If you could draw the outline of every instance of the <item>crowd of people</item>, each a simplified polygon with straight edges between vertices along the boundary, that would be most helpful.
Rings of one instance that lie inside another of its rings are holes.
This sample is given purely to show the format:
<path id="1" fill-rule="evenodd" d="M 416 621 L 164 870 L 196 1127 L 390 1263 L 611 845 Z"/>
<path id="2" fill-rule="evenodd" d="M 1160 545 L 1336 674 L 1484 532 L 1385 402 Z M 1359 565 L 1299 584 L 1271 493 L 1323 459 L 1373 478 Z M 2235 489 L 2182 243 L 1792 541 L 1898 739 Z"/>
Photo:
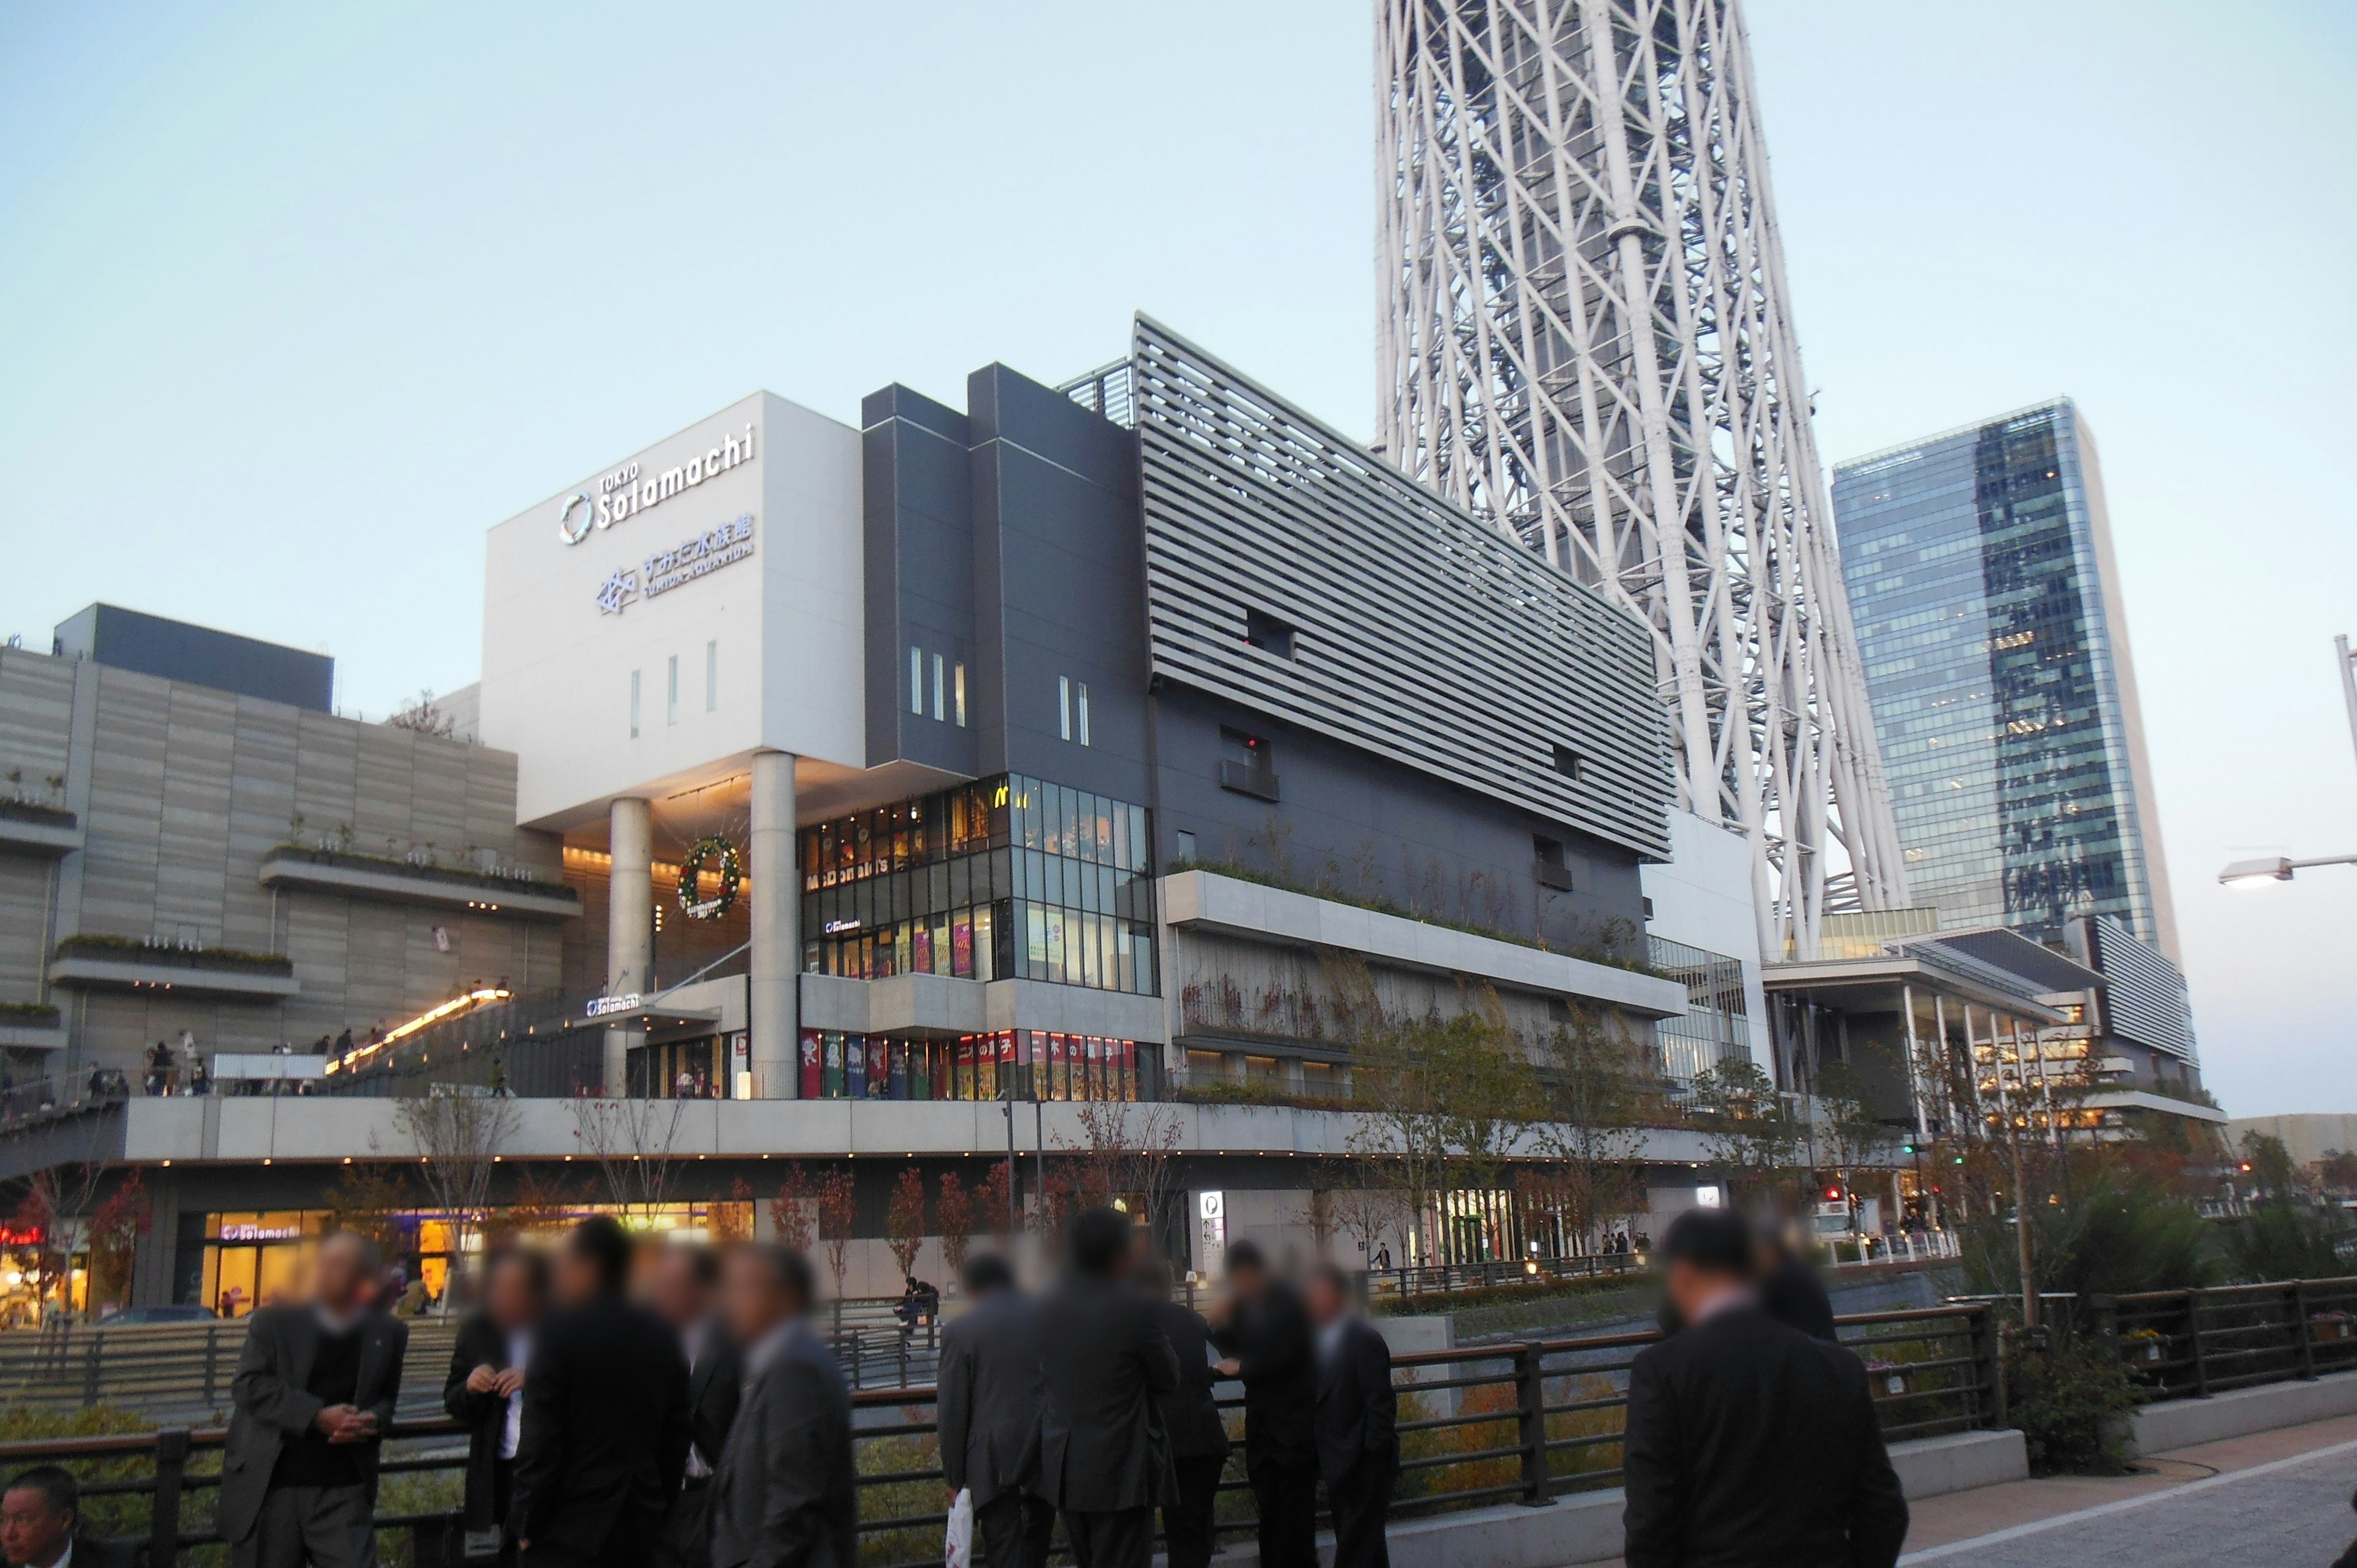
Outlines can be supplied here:
<path id="1" fill-rule="evenodd" d="M 1068 1223 L 1061 1276 L 1035 1296 L 996 1253 L 964 1263 L 963 1308 L 941 1330 L 937 1416 L 944 1508 L 988 1568 L 1045 1568 L 1057 1523 L 1079 1568 L 1149 1568 L 1158 1519 L 1170 1568 L 1207 1568 L 1215 1548 L 1214 1508 L 1233 1445 L 1215 1390 L 1242 1384 L 1243 1476 L 1254 1498 L 1261 1568 L 1317 1568 L 1319 1493 L 1332 1520 L 1334 1568 L 1388 1568 L 1386 1528 L 1401 1464 L 1391 1351 L 1357 1309 L 1355 1281 L 1332 1264 L 1285 1278 L 1248 1239 L 1226 1250 L 1227 1292 L 1203 1315 L 1175 1300 L 1169 1268 L 1140 1254 L 1128 1216 L 1098 1208 Z M 859 1558 L 851 1401 L 830 1345 L 811 1326 L 816 1276 L 802 1254 L 782 1247 L 668 1245 L 642 1258 L 621 1224 L 593 1216 L 546 1253 L 511 1246 L 489 1254 L 443 1384 L 443 1405 L 468 1435 L 459 1556 L 528 1568 L 853 1568 Z M 1727 1210 L 1695 1209 L 1671 1226 L 1661 1251 L 1663 1341 L 1637 1353 L 1630 1375 L 1624 1455 L 1627 1568 L 1765 1563 L 1894 1564 L 1909 1522 L 1860 1360 L 1835 1342 L 1832 1308 L 1812 1269 Z M 381 1259 L 366 1236 L 338 1231 L 318 1246 L 308 1300 L 257 1310 L 236 1371 L 215 1520 L 238 1568 L 374 1568 L 380 1457 L 404 1376 L 408 1324 L 383 1308 Z M 49 1466 L 18 1475 L 0 1496 L 0 1550 L 29 1568 L 114 1568 L 120 1549 L 82 1537 L 73 1477 Z"/>

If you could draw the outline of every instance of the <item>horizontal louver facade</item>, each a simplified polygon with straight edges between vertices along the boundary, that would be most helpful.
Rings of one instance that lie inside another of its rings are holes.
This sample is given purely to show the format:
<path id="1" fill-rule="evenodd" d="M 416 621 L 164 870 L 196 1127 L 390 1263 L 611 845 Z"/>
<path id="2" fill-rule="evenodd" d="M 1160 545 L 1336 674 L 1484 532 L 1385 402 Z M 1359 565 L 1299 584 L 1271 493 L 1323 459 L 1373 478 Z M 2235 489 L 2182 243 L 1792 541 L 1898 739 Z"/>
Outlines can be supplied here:
<path id="1" fill-rule="evenodd" d="M 1437 499 L 1308 416 L 1143 316 L 1136 320 L 1132 365 L 1145 521 L 1152 669 L 1157 676 L 1195 687 L 1654 858 L 1666 858 L 1670 770 L 1649 639 L 1637 622 L 1498 532 Z"/>

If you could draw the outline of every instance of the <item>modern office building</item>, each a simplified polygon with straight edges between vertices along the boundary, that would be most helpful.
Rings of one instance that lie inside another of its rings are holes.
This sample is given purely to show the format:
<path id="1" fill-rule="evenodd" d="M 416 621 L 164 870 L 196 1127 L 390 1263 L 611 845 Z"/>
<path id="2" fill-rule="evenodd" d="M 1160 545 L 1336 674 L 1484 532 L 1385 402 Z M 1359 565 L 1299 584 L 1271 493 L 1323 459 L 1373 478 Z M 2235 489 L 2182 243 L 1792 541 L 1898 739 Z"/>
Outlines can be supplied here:
<path id="1" fill-rule="evenodd" d="M 1813 954 L 1826 913 L 1910 903 L 1835 544 L 1785 279 L 1746 33 L 1736 0 L 1647 0 L 1621 5 L 1499 6 L 1465 0 L 1381 0 L 1376 8 L 1378 443 L 1398 467 L 1632 612 L 1649 629 L 1655 689 L 1665 706 L 1679 805 L 1745 834 L 1757 871 L 1754 950 Z"/>
<path id="2" fill-rule="evenodd" d="M 587 477 L 489 532 L 481 681 L 393 725 L 340 718 L 258 678 L 267 649 L 123 669 L 111 650 L 219 635 L 144 620 L 138 636 L 0 652 L 0 757 L 22 781 L 0 819 L 0 985 L 12 1090 L 0 1175 L 92 1155 L 141 1170 L 156 1215 L 137 1269 L 138 1299 L 251 1305 L 340 1203 L 354 1164 L 433 1165 L 432 1137 L 400 1109 L 505 1091 L 493 1207 L 587 1203 L 599 1172 L 638 1172 L 637 1209 L 683 1229 L 764 1226 L 789 1172 L 853 1171 L 860 1207 L 849 1290 L 887 1283 L 886 1213 L 902 1171 L 979 1186 L 1019 1139 L 1021 1200 L 1039 1200 L 1034 1162 L 1081 1158 L 1115 1117 L 1176 1161 L 1156 1217 L 1200 1257 L 1232 1233 L 1309 1241 L 1318 1169 L 1362 1151 L 1352 1048 L 1362 1021 L 1483 1014 L 1531 1045 L 1577 1013 L 1618 1021 L 1672 1080 L 1755 1046 L 1758 951 L 1740 943 L 1751 861 L 1739 837 L 1670 812 L 1672 783 L 1646 628 L 1623 609 L 1167 329 L 1140 317 L 1126 360 L 1064 389 L 993 365 L 969 377 L 962 409 L 896 384 L 866 399 L 857 428 L 761 392 Z M 1435 1244 L 1465 1257 L 1519 1253 L 1541 1234 L 1503 1189 L 1452 1195 Z M 1663 1215 L 1706 1185 L 1699 1138 L 1666 1128 L 1644 1150 Z M 422 1195 L 405 1246 L 438 1279 L 449 1238 Z"/>
<path id="3" fill-rule="evenodd" d="M 1833 484 L 1845 570 L 1914 902 L 1935 908 L 1943 928 L 2001 924 L 2054 944 L 2081 918 L 2108 917 L 2175 963 L 2179 956 L 2127 634 L 2094 443 L 2075 404 L 2063 398 L 1837 465 Z"/>

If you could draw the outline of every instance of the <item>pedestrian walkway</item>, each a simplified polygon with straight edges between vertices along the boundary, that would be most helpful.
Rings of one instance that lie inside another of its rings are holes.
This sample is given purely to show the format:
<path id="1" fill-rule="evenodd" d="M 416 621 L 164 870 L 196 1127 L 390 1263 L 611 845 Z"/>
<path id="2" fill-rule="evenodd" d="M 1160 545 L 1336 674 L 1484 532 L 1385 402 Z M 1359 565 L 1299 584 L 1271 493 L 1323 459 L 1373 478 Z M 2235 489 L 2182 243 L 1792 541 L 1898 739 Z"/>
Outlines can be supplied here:
<path id="1" fill-rule="evenodd" d="M 1903 1564 L 1938 1564 L 1942 1568 L 2093 1568 L 2133 1564 L 2135 1568 L 2326 1568 L 2357 1534 L 2350 1497 L 2357 1480 L 2357 1415 L 2147 1456 L 2136 1475 L 2117 1477 L 2066 1477 L 2015 1482 L 1915 1502 Z"/>

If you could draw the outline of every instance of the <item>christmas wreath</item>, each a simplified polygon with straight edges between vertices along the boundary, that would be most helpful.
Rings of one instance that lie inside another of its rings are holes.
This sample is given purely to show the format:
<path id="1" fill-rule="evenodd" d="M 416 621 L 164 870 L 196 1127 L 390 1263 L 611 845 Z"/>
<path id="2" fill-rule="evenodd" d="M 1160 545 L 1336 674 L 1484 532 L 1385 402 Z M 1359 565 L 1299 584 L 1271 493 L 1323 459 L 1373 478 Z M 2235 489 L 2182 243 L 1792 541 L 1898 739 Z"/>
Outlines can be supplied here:
<path id="1" fill-rule="evenodd" d="M 723 837 L 713 835 L 699 839 L 681 860 L 678 887 L 680 908 L 685 917 L 694 919 L 720 918 L 733 906 L 741 886 L 742 867 L 737 850 Z M 717 890 L 708 898 L 700 897 L 701 879 L 707 870 L 716 871 L 718 881 Z"/>

